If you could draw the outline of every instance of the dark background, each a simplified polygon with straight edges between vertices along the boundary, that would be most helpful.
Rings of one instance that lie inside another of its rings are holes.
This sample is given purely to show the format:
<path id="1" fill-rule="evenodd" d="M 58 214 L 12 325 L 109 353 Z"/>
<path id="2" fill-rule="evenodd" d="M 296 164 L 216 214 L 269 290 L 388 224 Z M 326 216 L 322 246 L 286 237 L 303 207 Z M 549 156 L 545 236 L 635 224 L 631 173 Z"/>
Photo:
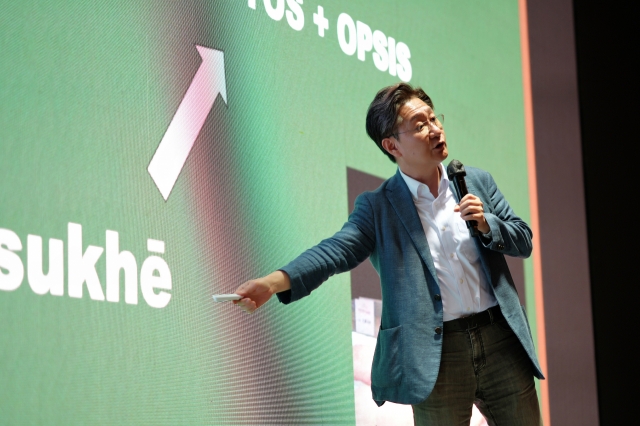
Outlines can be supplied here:
<path id="1" fill-rule="evenodd" d="M 638 362 L 640 357 L 635 347 L 634 325 L 638 322 L 638 273 L 637 225 L 635 199 L 638 166 L 635 129 L 638 125 L 636 98 L 637 54 L 638 50 L 630 30 L 638 27 L 634 13 L 620 6 L 621 2 L 603 3 L 574 1 L 573 5 L 576 42 L 577 67 L 588 239 L 599 407 L 601 425 L 615 425 L 636 424 L 640 415 L 638 404 Z"/>
<path id="2" fill-rule="evenodd" d="M 634 151 L 636 118 L 635 78 L 637 50 L 632 32 L 638 25 L 630 8 L 619 7 L 620 2 L 584 2 L 569 0 L 528 0 L 527 4 L 530 50 L 536 168 L 537 173 L 542 273 L 547 351 L 550 419 L 553 425 L 619 425 L 638 424 L 640 410 L 637 406 L 638 368 L 636 364 L 640 358 L 635 349 L 634 325 L 637 321 L 638 287 L 636 251 L 635 180 L 632 174 L 638 168 Z"/>

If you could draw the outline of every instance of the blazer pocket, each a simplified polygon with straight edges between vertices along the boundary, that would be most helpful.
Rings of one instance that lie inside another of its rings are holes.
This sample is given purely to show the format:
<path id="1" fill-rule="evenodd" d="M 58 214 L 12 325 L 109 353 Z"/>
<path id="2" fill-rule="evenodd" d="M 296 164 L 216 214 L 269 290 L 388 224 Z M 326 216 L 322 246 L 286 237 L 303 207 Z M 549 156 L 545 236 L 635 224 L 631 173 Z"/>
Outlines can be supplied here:
<path id="1" fill-rule="evenodd" d="M 403 326 L 399 326 L 390 329 L 380 330 L 378 336 L 373 360 L 371 377 L 372 379 L 372 386 L 384 388 L 397 386 L 400 382 L 402 377 L 402 344 Z"/>

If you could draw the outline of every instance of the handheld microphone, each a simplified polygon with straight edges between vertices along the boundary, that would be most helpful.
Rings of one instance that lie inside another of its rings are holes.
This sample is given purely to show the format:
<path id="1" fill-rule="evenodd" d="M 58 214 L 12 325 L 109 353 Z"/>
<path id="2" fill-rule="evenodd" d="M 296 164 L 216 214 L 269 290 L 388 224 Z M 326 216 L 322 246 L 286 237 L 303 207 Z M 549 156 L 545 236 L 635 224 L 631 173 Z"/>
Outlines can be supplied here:
<path id="1" fill-rule="evenodd" d="M 447 167 L 447 173 L 449 180 L 453 181 L 459 196 L 459 200 L 469 193 L 468 191 L 464 177 L 467 175 L 463 165 L 460 161 L 453 159 Z M 466 221 L 467 227 L 470 231 L 471 237 L 477 237 L 479 234 L 477 221 L 473 220 L 470 221 Z"/>

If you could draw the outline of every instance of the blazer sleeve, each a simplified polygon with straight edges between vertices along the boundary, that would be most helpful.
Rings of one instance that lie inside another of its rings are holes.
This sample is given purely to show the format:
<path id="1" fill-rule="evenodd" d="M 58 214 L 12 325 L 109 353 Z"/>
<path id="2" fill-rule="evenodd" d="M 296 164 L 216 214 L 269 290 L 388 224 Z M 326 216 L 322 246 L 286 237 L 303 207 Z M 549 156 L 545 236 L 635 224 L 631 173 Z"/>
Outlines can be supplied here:
<path id="1" fill-rule="evenodd" d="M 485 247 L 503 254 L 515 257 L 526 258 L 530 256 L 532 249 L 532 232 L 527 223 L 515 214 L 498 188 L 494 180 L 490 174 L 485 172 L 484 181 L 484 187 L 487 192 L 487 196 L 492 208 L 492 212 L 485 211 L 485 217 L 490 226 L 491 232 L 489 238 L 482 238 L 482 242 Z"/>
<path id="2" fill-rule="evenodd" d="M 304 252 L 284 267 L 280 269 L 289 275 L 291 282 L 291 290 L 276 294 L 280 301 L 286 304 L 300 299 L 308 295 L 330 277 L 338 273 L 349 271 L 368 258 L 373 250 L 375 242 L 374 211 L 366 192 L 357 197 L 353 211 L 340 231 Z"/>

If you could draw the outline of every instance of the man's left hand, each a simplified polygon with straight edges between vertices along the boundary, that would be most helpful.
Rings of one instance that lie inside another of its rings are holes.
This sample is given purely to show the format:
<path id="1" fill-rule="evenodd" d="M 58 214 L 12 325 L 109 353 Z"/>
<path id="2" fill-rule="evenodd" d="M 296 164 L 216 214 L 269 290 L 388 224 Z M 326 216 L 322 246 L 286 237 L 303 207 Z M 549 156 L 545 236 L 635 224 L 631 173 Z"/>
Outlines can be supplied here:
<path id="1" fill-rule="evenodd" d="M 472 194 L 466 194 L 454 208 L 454 212 L 460 212 L 462 219 L 466 221 L 473 220 L 477 222 L 479 231 L 484 234 L 489 233 L 490 229 L 489 225 L 484 215 L 483 204 L 480 198 Z"/>

